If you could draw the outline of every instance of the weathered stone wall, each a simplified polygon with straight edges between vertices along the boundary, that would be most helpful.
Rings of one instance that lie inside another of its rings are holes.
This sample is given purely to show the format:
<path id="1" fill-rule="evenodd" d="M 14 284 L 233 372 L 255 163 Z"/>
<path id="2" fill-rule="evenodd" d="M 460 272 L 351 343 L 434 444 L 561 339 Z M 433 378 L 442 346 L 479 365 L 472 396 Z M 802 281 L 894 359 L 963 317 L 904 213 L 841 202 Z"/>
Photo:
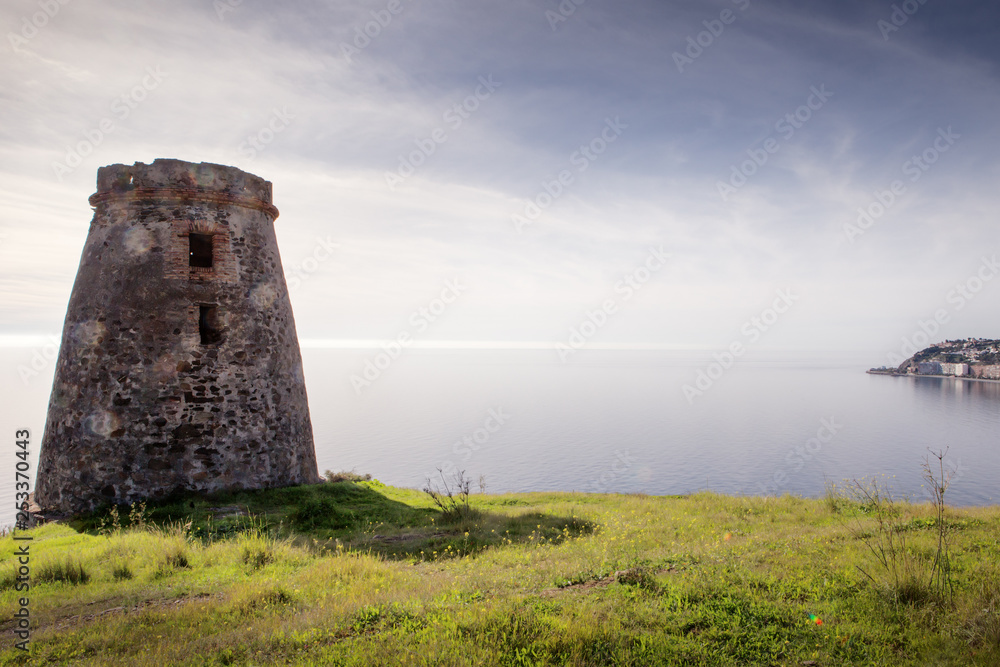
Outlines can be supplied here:
<path id="1" fill-rule="evenodd" d="M 274 232 L 270 182 L 231 167 L 158 159 L 152 164 L 114 165 L 98 170 L 98 192 L 90 198 L 95 210 L 68 308 L 40 456 L 35 498 L 44 510 L 67 513 L 91 509 L 103 503 L 162 497 L 178 489 L 206 491 L 261 488 L 319 481 L 297 337 Z M 190 233 L 212 236 L 212 267 L 189 266 Z M 215 308 L 212 323 L 220 339 L 203 343 L 202 306 Z"/>

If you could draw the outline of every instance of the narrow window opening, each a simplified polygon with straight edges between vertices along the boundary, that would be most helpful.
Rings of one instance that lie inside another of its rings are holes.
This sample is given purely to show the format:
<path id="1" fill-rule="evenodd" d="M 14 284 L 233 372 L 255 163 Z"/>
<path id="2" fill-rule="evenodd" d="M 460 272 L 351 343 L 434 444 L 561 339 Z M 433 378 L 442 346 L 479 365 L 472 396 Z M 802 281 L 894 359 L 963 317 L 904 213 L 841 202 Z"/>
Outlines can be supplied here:
<path id="1" fill-rule="evenodd" d="M 201 234 L 191 233 L 189 236 L 189 266 L 194 267 L 209 268 L 213 266 L 213 237 L 209 234 Z"/>
<path id="2" fill-rule="evenodd" d="M 199 317 L 199 329 L 201 340 L 201 344 L 210 344 L 219 342 L 222 337 L 222 333 L 218 315 L 218 307 L 209 305 L 201 305 Z"/>

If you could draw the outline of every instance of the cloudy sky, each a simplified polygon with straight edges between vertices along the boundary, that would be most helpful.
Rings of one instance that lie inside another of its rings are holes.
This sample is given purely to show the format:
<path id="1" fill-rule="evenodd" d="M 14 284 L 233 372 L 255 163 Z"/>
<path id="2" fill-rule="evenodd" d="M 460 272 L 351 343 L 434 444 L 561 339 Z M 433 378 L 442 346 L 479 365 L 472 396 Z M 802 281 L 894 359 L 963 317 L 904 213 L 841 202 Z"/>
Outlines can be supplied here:
<path id="1" fill-rule="evenodd" d="M 768 320 L 753 343 L 763 349 L 865 350 L 878 362 L 938 314 L 945 322 L 933 337 L 998 337 L 998 204 L 1000 8 L 986 1 L 941 0 L 792 2 L 787 0 L 339 0 L 275 3 L 262 0 L 178 0 L 162 3 L 110 0 L 7 0 L 0 9 L 4 34 L 0 76 L 0 340 L 10 345 L 59 332 L 91 215 L 88 202 L 99 166 L 166 157 L 234 165 L 273 181 L 279 241 L 300 336 L 303 341 L 381 340 L 409 332 L 422 341 L 564 342 L 608 301 L 615 307 L 587 337 L 588 344 L 720 348 L 741 340 L 755 317 Z M 442 310 L 436 300 L 450 283 L 461 294 Z M 439 315 L 423 329 L 414 313 L 437 306 Z M 785 294 L 779 317 L 767 312 Z"/>

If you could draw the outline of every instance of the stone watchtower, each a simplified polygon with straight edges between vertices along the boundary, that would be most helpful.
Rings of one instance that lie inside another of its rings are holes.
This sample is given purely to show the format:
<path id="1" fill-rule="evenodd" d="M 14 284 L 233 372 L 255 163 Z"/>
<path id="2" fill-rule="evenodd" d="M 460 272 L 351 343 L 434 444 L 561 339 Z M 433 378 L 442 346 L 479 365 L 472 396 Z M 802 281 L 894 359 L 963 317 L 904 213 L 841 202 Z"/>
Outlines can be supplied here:
<path id="1" fill-rule="evenodd" d="M 35 500 L 44 512 L 75 513 L 101 505 L 165 496 L 176 490 L 214 491 L 285 486 L 319 481 L 299 347 L 273 226 L 278 211 L 272 204 L 271 183 L 233 167 L 159 159 L 150 164 L 112 165 L 98 169 L 97 192 L 89 198 L 95 210 L 68 307 L 40 455 Z"/>

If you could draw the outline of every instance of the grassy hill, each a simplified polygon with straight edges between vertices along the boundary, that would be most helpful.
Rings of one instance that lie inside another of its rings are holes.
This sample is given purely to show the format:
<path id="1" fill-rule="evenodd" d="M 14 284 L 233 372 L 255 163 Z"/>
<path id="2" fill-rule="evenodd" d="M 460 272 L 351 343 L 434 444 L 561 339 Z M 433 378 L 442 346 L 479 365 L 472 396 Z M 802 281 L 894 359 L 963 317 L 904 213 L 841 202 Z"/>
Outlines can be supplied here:
<path id="1" fill-rule="evenodd" d="M 826 499 L 731 497 L 702 493 L 684 497 L 542 493 L 472 496 L 469 511 L 446 519 L 425 494 L 369 481 L 345 481 L 256 493 L 184 498 L 154 506 L 92 516 L 71 525 L 48 525 L 32 530 L 30 613 L 33 626 L 30 657 L 14 648 L 12 613 L 21 594 L 14 591 L 12 536 L 1 538 L 2 664 L 216 665 L 317 664 L 372 665 L 1000 665 L 1000 507 L 948 510 L 951 589 L 929 579 L 938 550 L 938 519 L 933 505 L 856 501 L 833 493 Z M 883 567 L 877 554 L 892 554 Z"/>

